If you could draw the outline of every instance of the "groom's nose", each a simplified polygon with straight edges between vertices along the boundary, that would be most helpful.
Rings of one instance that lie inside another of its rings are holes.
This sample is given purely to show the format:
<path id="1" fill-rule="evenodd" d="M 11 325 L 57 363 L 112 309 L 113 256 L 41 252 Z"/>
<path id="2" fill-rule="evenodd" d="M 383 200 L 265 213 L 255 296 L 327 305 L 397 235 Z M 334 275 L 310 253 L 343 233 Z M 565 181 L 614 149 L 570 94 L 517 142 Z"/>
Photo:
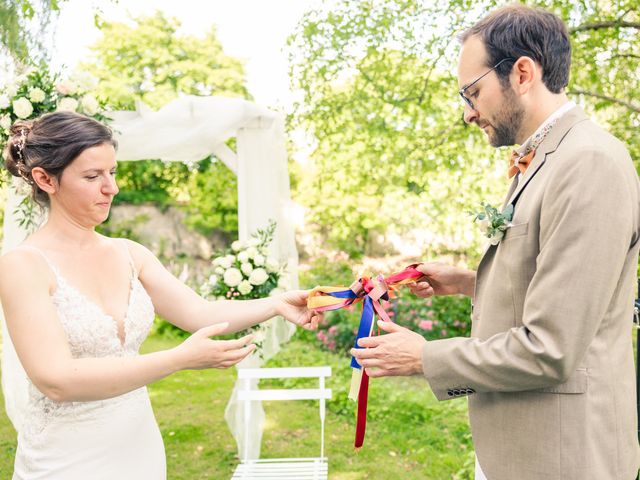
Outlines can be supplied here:
<path id="1" fill-rule="evenodd" d="M 478 112 L 467 104 L 465 103 L 462 117 L 464 122 L 468 124 L 470 124 L 477 121 L 479 116 Z"/>

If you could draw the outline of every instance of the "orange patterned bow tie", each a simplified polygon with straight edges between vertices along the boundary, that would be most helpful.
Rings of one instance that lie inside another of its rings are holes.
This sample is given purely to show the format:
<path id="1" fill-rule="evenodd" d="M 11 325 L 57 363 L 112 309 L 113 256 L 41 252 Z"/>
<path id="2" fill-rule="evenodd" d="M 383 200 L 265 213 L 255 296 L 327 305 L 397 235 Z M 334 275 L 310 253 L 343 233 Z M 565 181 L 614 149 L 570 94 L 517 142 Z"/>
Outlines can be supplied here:
<path id="1" fill-rule="evenodd" d="M 509 161 L 508 175 L 510 179 L 518 173 L 524 174 L 528 166 L 536 154 L 534 149 L 527 154 L 522 157 L 515 151 L 512 152 Z"/>

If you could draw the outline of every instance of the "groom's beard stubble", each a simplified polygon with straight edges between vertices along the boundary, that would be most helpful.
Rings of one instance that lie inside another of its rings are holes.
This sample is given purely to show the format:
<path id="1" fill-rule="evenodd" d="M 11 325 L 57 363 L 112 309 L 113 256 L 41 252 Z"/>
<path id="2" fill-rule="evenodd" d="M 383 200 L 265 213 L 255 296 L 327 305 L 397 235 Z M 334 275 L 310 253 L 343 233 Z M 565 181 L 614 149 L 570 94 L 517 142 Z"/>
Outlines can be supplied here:
<path id="1" fill-rule="evenodd" d="M 496 114 L 491 124 L 493 132 L 488 135 L 490 145 L 494 147 L 508 146 L 515 145 L 525 114 L 524 109 L 511 89 L 507 88 L 502 91 L 504 96 L 501 107 Z"/>

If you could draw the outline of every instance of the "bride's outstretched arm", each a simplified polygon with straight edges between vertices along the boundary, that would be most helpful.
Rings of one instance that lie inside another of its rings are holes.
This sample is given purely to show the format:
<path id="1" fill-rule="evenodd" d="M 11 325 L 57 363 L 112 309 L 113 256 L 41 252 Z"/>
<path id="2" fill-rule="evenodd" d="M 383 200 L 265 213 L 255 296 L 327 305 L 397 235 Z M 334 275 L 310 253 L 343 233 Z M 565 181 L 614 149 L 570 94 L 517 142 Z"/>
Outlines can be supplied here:
<path id="1" fill-rule="evenodd" d="M 55 401 L 85 401 L 109 398 L 129 392 L 182 369 L 226 368 L 236 364 L 252 352 L 256 345 L 249 344 L 253 337 L 249 335 L 237 340 L 216 341 L 209 338 L 222 332 L 228 326 L 223 323 L 200 329 L 180 345 L 172 349 L 133 357 L 73 358 L 65 333 L 50 295 L 50 290 L 55 284 L 51 277 L 51 272 L 44 260 L 37 255 L 21 252 L 12 252 L 0 258 L 0 294 L 9 332 L 19 358 L 29 378 L 42 393 Z"/>
<path id="2" fill-rule="evenodd" d="M 128 245 L 138 266 L 140 279 L 152 299 L 156 312 L 168 321 L 186 331 L 193 332 L 205 326 L 223 322 L 229 323 L 226 332 L 240 331 L 279 314 L 296 325 L 309 329 L 316 328 L 322 314 L 307 309 L 306 304 L 308 292 L 297 290 L 266 298 L 242 301 L 232 300 L 207 301 L 167 271 L 157 258 L 146 248 L 129 240 Z"/>

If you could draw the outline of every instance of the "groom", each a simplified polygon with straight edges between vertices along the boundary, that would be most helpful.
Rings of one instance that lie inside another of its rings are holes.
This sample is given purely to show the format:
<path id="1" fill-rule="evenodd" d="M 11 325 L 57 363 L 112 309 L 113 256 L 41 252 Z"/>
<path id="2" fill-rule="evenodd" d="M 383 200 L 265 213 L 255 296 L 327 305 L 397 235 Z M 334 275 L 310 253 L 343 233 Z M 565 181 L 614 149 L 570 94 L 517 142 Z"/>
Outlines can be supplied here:
<path id="1" fill-rule="evenodd" d="M 623 144 L 592 122 L 563 92 L 568 82 L 571 52 L 566 26 L 553 13 L 514 4 L 495 11 L 462 34 L 458 76 L 465 121 L 481 127 L 493 147 L 518 144 L 506 168 L 513 180 L 504 205 L 514 205 L 512 224 L 498 244 L 489 246 L 475 272 L 428 262 L 420 267 L 428 280 L 411 288 L 419 296 L 463 294 L 473 297 L 472 336 L 426 342 L 420 335 L 392 324 L 381 323 L 388 334 L 359 340 L 365 348 L 352 351 L 371 376 L 424 374 L 439 401 L 468 395 L 470 421 L 478 462 L 477 477 L 492 480 L 630 480 L 636 476 L 640 460 L 636 426 L 634 368 L 631 335 L 632 307 L 640 241 L 640 187 L 634 166 Z"/>

